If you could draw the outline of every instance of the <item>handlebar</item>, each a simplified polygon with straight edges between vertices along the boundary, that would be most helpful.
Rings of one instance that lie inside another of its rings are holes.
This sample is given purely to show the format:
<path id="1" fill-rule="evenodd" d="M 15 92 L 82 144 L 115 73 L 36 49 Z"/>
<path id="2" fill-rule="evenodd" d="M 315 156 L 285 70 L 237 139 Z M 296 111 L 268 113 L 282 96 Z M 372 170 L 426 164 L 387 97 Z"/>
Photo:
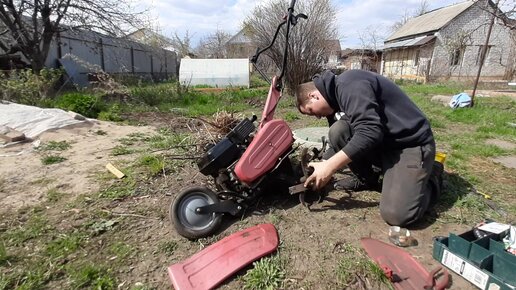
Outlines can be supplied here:
<path id="1" fill-rule="evenodd" d="M 288 9 L 293 11 L 294 9 L 294 5 L 295 7 L 296 0 L 292 0 L 290 5 Z"/>
<path id="2" fill-rule="evenodd" d="M 281 22 L 278 26 L 274 36 L 270 44 L 266 48 L 262 49 L 257 48 L 255 55 L 251 59 L 251 61 L 262 76 L 267 80 L 268 80 L 264 73 L 260 71 L 256 65 L 259 55 L 265 51 L 271 48 L 276 40 L 280 30 L 283 25 L 287 24 L 286 36 L 285 45 L 283 56 L 283 61 L 280 75 L 277 79 L 276 88 L 280 92 L 282 88 L 282 79 L 285 73 L 287 63 L 288 49 L 288 44 L 290 29 L 291 26 L 295 26 L 299 17 L 305 19 L 309 18 L 306 15 L 301 13 L 297 15 L 294 15 L 294 7 L 297 0 L 291 0 L 287 15 L 284 18 L 285 20 Z"/>

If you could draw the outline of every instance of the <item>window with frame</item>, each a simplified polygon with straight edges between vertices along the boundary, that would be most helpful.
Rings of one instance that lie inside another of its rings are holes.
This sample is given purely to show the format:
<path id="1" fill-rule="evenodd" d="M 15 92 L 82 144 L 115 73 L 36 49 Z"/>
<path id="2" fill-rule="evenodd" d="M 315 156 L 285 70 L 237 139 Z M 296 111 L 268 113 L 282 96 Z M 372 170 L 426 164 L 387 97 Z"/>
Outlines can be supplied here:
<path id="1" fill-rule="evenodd" d="M 462 48 L 456 48 L 452 53 L 450 59 L 450 65 L 453 66 L 461 65 L 464 52 L 464 49 Z"/>
<path id="2" fill-rule="evenodd" d="M 480 65 L 481 62 L 483 57 L 484 57 L 484 64 L 487 64 L 487 62 L 491 48 L 492 47 L 488 45 L 486 48 L 485 53 L 484 55 L 484 45 L 480 45 L 478 49 L 475 65 Z"/>

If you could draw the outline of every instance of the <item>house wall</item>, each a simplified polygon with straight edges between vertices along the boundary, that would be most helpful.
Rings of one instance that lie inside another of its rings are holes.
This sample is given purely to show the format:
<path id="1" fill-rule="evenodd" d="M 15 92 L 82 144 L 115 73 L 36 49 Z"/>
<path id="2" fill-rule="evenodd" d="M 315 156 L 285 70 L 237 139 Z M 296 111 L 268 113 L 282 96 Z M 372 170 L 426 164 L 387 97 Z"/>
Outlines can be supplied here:
<path id="1" fill-rule="evenodd" d="M 485 11 L 484 1 L 479 1 L 469 9 L 465 11 L 440 31 L 437 35 L 436 45 L 431 70 L 431 76 L 433 79 L 448 78 L 475 78 L 478 72 L 479 64 L 477 60 L 480 47 L 484 45 L 488 30 L 491 14 Z M 507 70 L 513 70 L 507 65 L 512 66 L 510 61 L 511 47 L 515 44 L 511 44 L 510 33 L 508 29 L 502 25 L 497 20 L 493 27 L 489 43 L 490 49 L 482 69 L 481 77 L 485 78 L 500 79 L 506 78 Z M 459 34 L 465 34 L 469 36 L 464 43 L 463 55 L 461 55 L 459 64 L 455 65 L 450 64 L 454 46 L 447 45 L 447 39 L 457 39 Z M 492 7 L 488 7 L 493 11 Z"/>
<path id="2" fill-rule="evenodd" d="M 227 44 L 226 48 L 227 50 L 228 58 L 249 58 L 253 56 L 257 48 L 249 43 L 230 43 L 232 44 Z"/>
<path id="3" fill-rule="evenodd" d="M 346 69 L 361 69 L 370 71 L 379 72 L 380 70 L 380 61 L 377 59 L 381 57 L 380 56 L 376 57 L 369 55 L 351 55 L 344 60 L 343 65 L 344 65 Z"/>
<path id="4" fill-rule="evenodd" d="M 426 81 L 429 67 L 431 62 L 434 45 L 433 42 L 419 47 L 412 47 L 387 50 L 383 52 L 382 63 L 382 74 L 393 79 L 411 79 L 423 81 Z"/>

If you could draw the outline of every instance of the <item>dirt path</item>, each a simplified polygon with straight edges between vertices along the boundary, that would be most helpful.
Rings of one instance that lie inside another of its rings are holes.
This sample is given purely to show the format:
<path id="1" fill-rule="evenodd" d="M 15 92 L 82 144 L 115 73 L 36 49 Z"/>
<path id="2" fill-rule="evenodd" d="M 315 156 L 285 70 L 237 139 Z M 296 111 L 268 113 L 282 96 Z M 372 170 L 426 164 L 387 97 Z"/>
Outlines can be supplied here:
<path id="1" fill-rule="evenodd" d="M 139 132 L 149 134 L 156 129 L 149 127 L 121 126 L 110 122 L 96 121 L 73 126 L 72 127 L 43 133 L 35 140 L 41 140 L 40 148 L 51 141 L 59 142 L 65 141 L 71 145 L 70 149 L 57 153 L 67 160 L 59 164 L 44 165 L 41 160 L 44 156 L 55 153 L 40 151 L 34 148 L 32 143 L 27 143 L 0 149 L 1 160 L 0 173 L 0 211 L 7 209 L 18 209 L 22 207 L 34 205 L 40 202 L 42 197 L 52 188 L 59 188 L 73 196 L 78 194 L 96 192 L 99 188 L 98 183 L 90 178 L 99 172 L 105 170 L 106 163 L 122 158 L 117 158 L 110 155 L 111 149 L 118 144 L 117 140 L 130 134 Z M 15 154 L 24 151 L 20 156 Z"/>

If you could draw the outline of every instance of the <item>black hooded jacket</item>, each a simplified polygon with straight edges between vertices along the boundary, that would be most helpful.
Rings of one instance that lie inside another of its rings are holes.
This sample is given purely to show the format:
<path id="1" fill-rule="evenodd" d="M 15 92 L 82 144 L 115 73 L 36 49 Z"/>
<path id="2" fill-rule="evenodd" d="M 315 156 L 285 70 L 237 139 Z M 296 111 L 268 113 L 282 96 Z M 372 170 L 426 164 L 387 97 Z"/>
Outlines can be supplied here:
<path id="1" fill-rule="evenodd" d="M 313 77 L 314 84 L 332 108 L 337 112 L 341 112 L 345 114 L 344 118 L 350 122 L 353 134 L 352 138 L 342 150 L 346 153 L 351 160 L 356 160 L 369 153 L 375 146 L 380 146 L 384 149 L 399 149 L 413 147 L 427 144 L 433 140 L 433 135 L 428 121 L 422 112 L 398 86 L 388 79 L 378 74 L 362 70 L 349 70 L 337 76 L 329 70 Z M 328 118 L 331 126 L 332 121 Z"/>

